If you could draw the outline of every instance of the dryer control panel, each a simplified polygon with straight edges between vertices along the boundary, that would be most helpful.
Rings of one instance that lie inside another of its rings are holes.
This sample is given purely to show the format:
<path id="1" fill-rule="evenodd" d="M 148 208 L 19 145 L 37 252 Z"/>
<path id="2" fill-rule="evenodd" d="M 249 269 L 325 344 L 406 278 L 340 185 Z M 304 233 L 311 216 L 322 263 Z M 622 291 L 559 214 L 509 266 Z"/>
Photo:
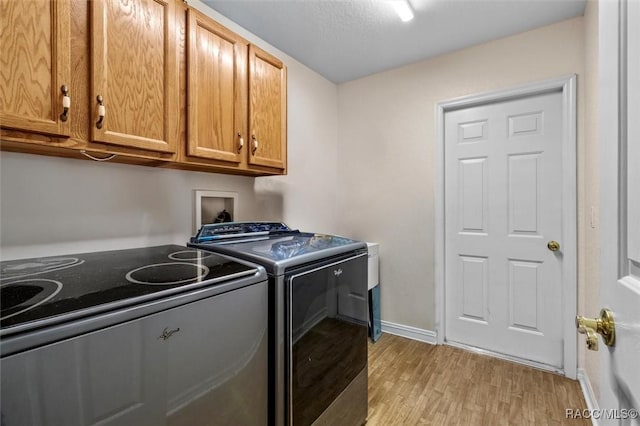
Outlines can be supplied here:
<path id="1" fill-rule="evenodd" d="M 252 236 L 267 235 L 279 233 L 297 233 L 300 231 L 293 230 L 283 223 L 279 222 L 229 222 L 227 223 L 220 223 L 203 225 L 195 236 L 191 238 L 191 243 L 197 243 L 210 242 L 216 240 Z"/>

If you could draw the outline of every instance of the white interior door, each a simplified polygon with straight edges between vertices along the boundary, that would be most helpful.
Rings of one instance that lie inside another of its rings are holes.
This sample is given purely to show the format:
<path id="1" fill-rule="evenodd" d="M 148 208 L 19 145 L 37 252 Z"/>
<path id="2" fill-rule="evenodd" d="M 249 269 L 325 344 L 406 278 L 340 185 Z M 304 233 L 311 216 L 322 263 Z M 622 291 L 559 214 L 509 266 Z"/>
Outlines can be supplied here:
<path id="1" fill-rule="evenodd" d="M 563 144 L 566 117 L 563 108 L 563 90 L 558 90 L 449 111 L 444 114 L 445 296 L 445 338 L 449 343 L 466 345 L 545 365 L 552 369 L 562 370 L 564 366 L 564 328 L 557 326 L 563 322 L 563 304 L 576 302 L 563 300 L 563 255 L 576 249 L 571 243 L 562 239 L 563 223 Z M 557 241 L 561 247 L 557 252 L 548 248 L 549 241 Z"/>
<path id="2" fill-rule="evenodd" d="M 600 296 L 602 306 L 611 309 L 615 322 L 615 342 L 613 348 L 600 344 L 601 367 L 599 404 L 601 409 L 605 409 L 600 420 L 600 424 L 631 424 L 640 425 L 640 421 L 637 417 L 640 409 L 640 227 L 637 222 L 640 217 L 640 7 L 640 6 L 640 0 L 599 2 L 600 46 L 600 106 L 599 110 L 601 173 L 601 278 Z"/>

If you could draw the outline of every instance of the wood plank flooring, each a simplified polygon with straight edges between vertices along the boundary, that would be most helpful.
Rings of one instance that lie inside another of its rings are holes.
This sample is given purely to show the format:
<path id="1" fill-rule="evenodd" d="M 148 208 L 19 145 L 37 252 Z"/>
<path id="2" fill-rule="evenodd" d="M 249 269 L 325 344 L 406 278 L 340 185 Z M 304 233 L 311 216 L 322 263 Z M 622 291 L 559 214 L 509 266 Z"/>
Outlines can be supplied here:
<path id="1" fill-rule="evenodd" d="M 555 374 L 444 345 L 436 346 L 384 333 L 376 344 L 369 343 L 368 361 L 369 365 L 369 406 L 367 426 L 416 425 L 579 425 L 590 425 L 590 420 L 566 419 L 566 409 L 587 409 L 586 405 L 578 382 Z"/>

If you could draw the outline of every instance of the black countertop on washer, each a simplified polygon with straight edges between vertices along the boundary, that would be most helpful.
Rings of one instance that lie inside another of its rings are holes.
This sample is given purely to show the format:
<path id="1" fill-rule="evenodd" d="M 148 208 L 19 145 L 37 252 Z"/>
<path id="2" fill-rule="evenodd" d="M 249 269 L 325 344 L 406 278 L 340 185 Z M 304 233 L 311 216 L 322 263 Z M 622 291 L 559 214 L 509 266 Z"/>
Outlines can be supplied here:
<path id="1" fill-rule="evenodd" d="M 3 332 L 12 327 L 70 313 L 80 313 L 84 311 L 108 310 L 109 306 L 120 305 L 158 298 L 203 286 L 218 285 L 242 276 L 252 275 L 257 269 L 216 254 L 176 245 L 165 245 L 153 247 L 77 254 L 0 262 L 0 278 L 1 328 Z"/>

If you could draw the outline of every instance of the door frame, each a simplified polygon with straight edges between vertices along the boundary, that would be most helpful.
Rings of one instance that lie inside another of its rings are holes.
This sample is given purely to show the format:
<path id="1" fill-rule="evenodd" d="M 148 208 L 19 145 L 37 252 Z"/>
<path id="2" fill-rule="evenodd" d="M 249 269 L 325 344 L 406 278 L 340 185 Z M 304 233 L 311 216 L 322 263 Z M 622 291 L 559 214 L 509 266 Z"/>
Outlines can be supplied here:
<path id="1" fill-rule="evenodd" d="M 562 148 L 563 179 L 562 188 L 562 225 L 563 263 L 562 267 L 563 285 L 562 292 L 563 304 L 563 374 L 575 380 L 577 368 L 577 336 L 575 330 L 575 317 L 577 313 L 577 159 L 576 74 L 556 78 L 523 85 L 508 89 L 471 95 L 438 102 L 435 109 L 436 137 L 435 221 L 435 284 L 436 340 L 437 344 L 445 344 L 445 212 L 445 145 L 444 124 L 445 114 L 450 111 L 552 92 L 562 92 L 563 127 Z M 540 364 L 528 360 L 503 357 L 540 368 Z"/>

